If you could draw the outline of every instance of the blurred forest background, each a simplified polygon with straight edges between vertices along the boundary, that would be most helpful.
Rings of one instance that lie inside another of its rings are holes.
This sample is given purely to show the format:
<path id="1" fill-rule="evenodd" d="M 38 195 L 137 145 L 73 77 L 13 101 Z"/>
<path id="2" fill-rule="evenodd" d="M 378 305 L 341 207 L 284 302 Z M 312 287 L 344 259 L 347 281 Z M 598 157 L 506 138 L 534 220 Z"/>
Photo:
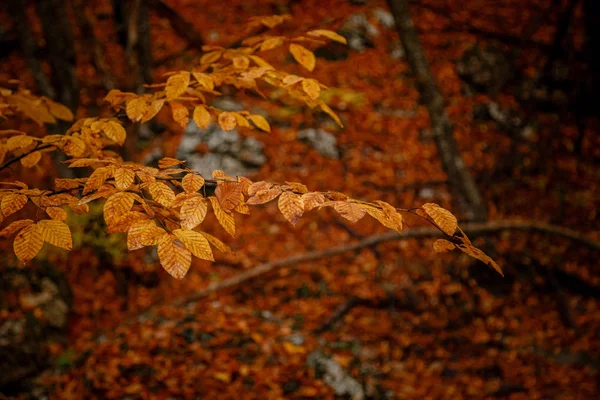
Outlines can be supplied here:
<path id="1" fill-rule="evenodd" d="M 471 237 L 503 267 L 504 278 L 483 264 L 460 254 L 435 255 L 431 238 L 407 230 L 404 238 L 368 242 L 386 229 L 369 220 L 350 225 L 329 210 L 305 217 L 292 228 L 270 203 L 239 223 L 236 239 L 226 238 L 216 221 L 206 221 L 208 231 L 225 240 L 236 252 L 219 256 L 214 263 L 197 260 L 183 281 L 165 274 L 152 251 L 128 252 L 123 236 L 106 234 L 100 204 L 88 215 L 68 217 L 76 247 L 69 253 L 48 248 L 25 269 L 12 257 L 12 241 L 0 240 L 0 398 L 48 399 L 311 398 L 396 399 L 446 398 L 589 399 L 600 396 L 600 283 L 598 213 L 600 194 L 599 84 L 600 2 L 593 0 L 279 0 L 236 1 L 172 0 L 5 0 L 0 8 L 0 83 L 19 78 L 31 90 L 67 105 L 79 117 L 110 114 L 103 98 L 111 88 L 140 93 L 166 71 L 191 70 L 207 46 L 239 47 L 243 38 L 266 32 L 265 28 L 245 28 L 249 17 L 288 13 L 292 18 L 267 34 L 274 35 L 328 28 L 346 37 L 349 46 L 334 43 L 314 49 L 318 65 L 309 75 L 283 50 L 270 53 L 268 60 L 297 75 L 310 76 L 331 87 L 321 95 L 345 123 L 341 129 L 326 115 L 272 95 L 269 102 L 246 93 L 225 91 L 217 106 L 231 110 L 248 109 L 268 117 L 272 133 L 238 130 L 224 133 L 216 123 L 203 130 L 191 123 L 184 131 L 164 112 L 149 124 L 129 124 L 124 158 L 152 166 L 164 155 L 188 160 L 188 165 L 209 177 L 214 169 L 256 180 L 304 182 L 312 190 L 333 190 L 366 200 L 380 199 L 406 209 L 432 201 L 454 211 L 461 221 L 476 224 Z M 17 179 L 35 184 L 72 172 L 48 162 L 30 169 L 11 166 L 0 171 L 0 180 Z M 522 230 L 502 229 L 504 221 L 534 221 Z M 69 125 L 45 126 L 49 133 L 62 133 Z M 23 122 L 19 130 L 41 131 L 35 124 Z M 247 273 L 258 266 L 265 270 L 250 280 Z M 328 258 L 318 251 L 335 248 Z M 418 232 L 418 220 L 406 222 Z"/>

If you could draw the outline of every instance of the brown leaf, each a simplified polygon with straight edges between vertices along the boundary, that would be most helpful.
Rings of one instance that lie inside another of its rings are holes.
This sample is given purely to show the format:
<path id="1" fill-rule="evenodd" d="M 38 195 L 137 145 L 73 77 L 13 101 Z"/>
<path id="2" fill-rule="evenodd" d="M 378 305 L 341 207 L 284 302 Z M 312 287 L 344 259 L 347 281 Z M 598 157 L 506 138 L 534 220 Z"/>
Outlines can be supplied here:
<path id="1" fill-rule="evenodd" d="M 67 218 L 67 213 L 63 208 L 59 207 L 47 207 L 45 210 L 48 215 L 54 220 L 65 222 Z"/>
<path id="2" fill-rule="evenodd" d="M 359 205 L 355 203 L 346 202 L 342 201 L 339 201 L 334 203 L 334 208 L 341 216 L 350 221 L 354 223 L 363 218 L 366 213 L 365 209 Z"/>
<path id="3" fill-rule="evenodd" d="M 216 189 L 215 194 L 220 203 L 221 207 L 225 210 L 229 211 L 234 209 L 240 202 L 240 196 L 242 193 L 241 183 L 237 182 L 229 182 L 219 181 Z"/>
<path id="4" fill-rule="evenodd" d="M 491 258 L 481 250 L 471 245 L 459 245 L 458 249 L 472 257 L 479 260 L 483 262 L 494 269 L 502 276 L 504 275 L 499 265 Z"/>
<path id="5" fill-rule="evenodd" d="M 434 203 L 427 203 L 422 205 L 422 208 L 442 231 L 448 235 L 453 236 L 455 232 L 458 225 L 456 217 L 449 211 L 445 209 Z"/>
<path id="6" fill-rule="evenodd" d="M 0 232 L 0 237 L 7 237 L 24 228 L 32 224 L 34 221 L 30 219 L 26 219 L 22 220 L 18 220 L 13 222 L 7 226 L 1 231 Z"/>
<path id="7" fill-rule="evenodd" d="M 191 252 L 182 245 L 178 243 L 173 235 L 164 235 L 162 239 L 158 244 L 158 254 L 160 262 L 164 269 L 172 276 L 177 279 L 181 279 L 185 276 L 191 265 Z"/>
<path id="8" fill-rule="evenodd" d="M 44 242 L 41 231 L 38 228 L 36 224 L 30 224 L 21 230 L 16 237 L 13 244 L 13 248 L 16 256 L 24 263 L 28 262 L 36 256 L 42 248 Z"/>
<path id="9" fill-rule="evenodd" d="M 186 128 L 189 121 L 189 112 L 187 108 L 181 104 L 175 102 L 171 102 L 170 104 L 174 121 L 178 123 L 182 128 Z"/>
<path id="10" fill-rule="evenodd" d="M 379 200 L 375 202 L 381 207 L 384 214 L 388 223 L 386 224 L 381 221 L 385 226 L 397 231 L 397 232 L 401 232 L 403 225 L 403 219 L 401 214 L 392 206 L 388 203 Z"/>
<path id="11" fill-rule="evenodd" d="M 283 216 L 293 225 L 295 226 L 298 221 L 304 212 L 304 205 L 301 196 L 291 192 L 283 192 L 279 198 L 278 203 L 278 207 Z"/>
<path id="12" fill-rule="evenodd" d="M 115 183 L 115 187 L 121 190 L 125 190 L 129 188 L 134 182 L 135 176 L 135 172 L 131 169 L 123 167 L 115 170 L 114 175 Z"/>
<path id="13" fill-rule="evenodd" d="M 105 202 L 103 211 L 105 220 L 107 224 L 109 224 L 114 221 L 116 221 L 123 217 L 126 213 L 130 211 L 133 206 L 134 202 L 134 194 L 127 192 L 120 192 L 112 195 Z"/>
<path id="14" fill-rule="evenodd" d="M 166 100 L 172 100 L 178 97 L 185 92 L 189 84 L 190 80 L 190 73 L 186 71 L 182 71 L 178 73 L 169 77 L 166 84 Z"/>
<path id="15" fill-rule="evenodd" d="M 229 131 L 233 129 L 237 126 L 237 121 L 233 113 L 224 111 L 219 114 L 218 118 L 218 122 L 221 128 L 225 131 Z"/>
<path id="16" fill-rule="evenodd" d="M 185 201 L 182 205 L 180 210 L 180 214 L 181 226 L 185 229 L 189 230 L 193 229 L 197 226 L 202 223 L 206 216 L 208 208 L 205 199 L 199 196 L 197 197 L 193 197 Z"/>
<path id="17" fill-rule="evenodd" d="M 317 207 L 323 203 L 325 202 L 325 198 L 323 194 L 319 192 L 310 192 L 302 195 L 303 205 L 304 203 L 304 209 L 305 211 L 309 211 Z"/>
<path id="18" fill-rule="evenodd" d="M 102 186 L 109 177 L 110 169 L 107 167 L 100 167 L 93 171 L 91 175 L 88 178 L 83 189 L 82 194 L 87 194 L 97 189 Z"/>
<path id="19" fill-rule="evenodd" d="M 457 248 L 456 247 L 455 245 L 449 241 L 444 239 L 437 239 L 433 244 L 433 248 L 435 252 L 442 253 L 451 251 Z"/>
<path id="20" fill-rule="evenodd" d="M 172 232 L 185 246 L 195 256 L 201 259 L 212 261 L 214 261 L 214 257 L 208 241 L 205 236 L 199 233 L 192 230 L 177 229 Z"/>
<path id="21" fill-rule="evenodd" d="M 22 165 L 23 166 L 27 168 L 33 167 L 34 166 L 38 164 L 38 163 L 41 159 L 41 152 L 39 151 L 34 151 L 21 159 L 20 161 Z"/>

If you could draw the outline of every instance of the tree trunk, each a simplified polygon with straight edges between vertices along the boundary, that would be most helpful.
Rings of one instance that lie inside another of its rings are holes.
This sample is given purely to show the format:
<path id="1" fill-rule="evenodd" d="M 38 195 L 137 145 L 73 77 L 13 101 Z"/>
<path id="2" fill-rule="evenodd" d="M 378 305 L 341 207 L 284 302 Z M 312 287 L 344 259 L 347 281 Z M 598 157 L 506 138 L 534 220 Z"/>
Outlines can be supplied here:
<path id="1" fill-rule="evenodd" d="M 406 56 L 417 82 L 422 101 L 426 106 L 428 110 L 435 142 L 437 147 L 443 168 L 447 175 L 452 191 L 458 202 L 462 211 L 469 220 L 476 221 L 485 221 L 487 217 L 487 212 L 480 193 L 462 158 L 457 144 L 453 134 L 453 126 L 445 110 L 444 100 L 430 71 L 429 65 L 409 13 L 407 0 L 388 0 L 389 6 L 394 17 L 397 30 L 404 48 Z"/>

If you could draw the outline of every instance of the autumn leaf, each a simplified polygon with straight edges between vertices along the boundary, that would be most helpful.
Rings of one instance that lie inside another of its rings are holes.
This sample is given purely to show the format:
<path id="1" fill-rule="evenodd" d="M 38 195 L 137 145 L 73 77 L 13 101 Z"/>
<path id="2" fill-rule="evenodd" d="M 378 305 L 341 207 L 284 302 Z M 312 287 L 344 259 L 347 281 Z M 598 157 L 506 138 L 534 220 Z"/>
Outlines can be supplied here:
<path id="1" fill-rule="evenodd" d="M 170 104 L 172 112 L 173 120 L 179 124 L 182 128 L 186 128 L 189 121 L 189 112 L 187 108 L 181 104 L 175 102 L 171 102 Z"/>
<path id="2" fill-rule="evenodd" d="M 343 44 L 347 44 L 347 41 L 345 37 L 333 31 L 328 30 L 318 29 L 319 30 L 314 30 L 307 32 L 307 35 L 317 37 L 325 37 L 332 40 Z"/>
<path id="3" fill-rule="evenodd" d="M 226 253 L 232 253 L 232 251 L 230 247 L 217 238 L 205 232 L 200 232 L 209 242 L 211 245 L 220 251 Z"/>
<path id="4" fill-rule="evenodd" d="M 211 121 L 211 117 L 210 114 L 204 106 L 198 106 L 194 108 L 193 115 L 193 120 L 197 126 L 201 129 L 206 129 L 209 125 Z"/>
<path id="5" fill-rule="evenodd" d="M 198 191 L 205 183 L 205 181 L 203 177 L 193 173 L 188 173 L 190 174 L 185 175 L 181 182 L 183 188 L 185 192 L 189 193 L 193 193 Z"/>
<path id="6" fill-rule="evenodd" d="M 115 121 L 111 120 L 106 122 L 102 126 L 102 131 L 107 137 L 120 145 L 124 144 L 126 137 L 126 132 L 123 126 L 119 123 Z"/>
<path id="7" fill-rule="evenodd" d="M 39 151 L 34 151 L 21 159 L 20 161 L 22 165 L 23 166 L 29 168 L 34 166 L 38 164 L 38 163 L 41 159 L 41 152 Z"/>
<path id="8" fill-rule="evenodd" d="M 483 262 L 494 269 L 502 276 L 504 275 L 499 265 L 491 258 L 481 250 L 471 245 L 464 244 L 456 247 L 460 250 L 470 256 Z"/>
<path id="9" fill-rule="evenodd" d="M 220 203 L 221 207 L 225 210 L 229 211 L 234 209 L 240 202 L 240 196 L 242 192 L 241 186 L 239 182 L 226 182 L 220 181 L 216 187 L 215 194 Z"/>
<path id="10" fill-rule="evenodd" d="M 197 226 L 203 221 L 206 216 L 208 208 L 205 200 L 203 197 L 197 196 L 186 200 L 182 205 L 180 210 L 180 214 L 181 226 L 185 229 L 189 230 L 193 229 Z"/>
<path id="11" fill-rule="evenodd" d="M 70 109 L 64 105 L 46 98 L 45 97 L 46 104 L 51 114 L 57 118 L 61 120 L 68 121 L 73 121 L 74 117 Z"/>
<path id="12" fill-rule="evenodd" d="M 283 38 L 279 36 L 277 37 L 270 37 L 263 41 L 260 47 L 260 51 L 267 51 L 278 47 L 284 44 L 284 38 Z"/>
<path id="13" fill-rule="evenodd" d="M 48 215 L 49 216 L 54 220 L 65 222 L 67 218 L 67 213 L 63 208 L 59 207 L 47 207 L 45 210 Z"/>
<path id="14" fill-rule="evenodd" d="M 109 176 L 110 171 L 108 167 L 100 167 L 93 171 L 87 180 L 85 184 L 84 188 L 82 192 L 84 195 L 96 190 L 105 183 Z"/>
<path id="15" fill-rule="evenodd" d="M 252 114 L 248 116 L 248 118 L 256 127 L 263 131 L 267 132 L 271 132 L 271 129 L 269 124 L 265 118 L 260 115 L 256 114 Z"/>
<path id="16" fill-rule="evenodd" d="M 302 82 L 302 86 L 303 90 L 310 98 L 314 100 L 320 97 L 320 86 L 318 82 L 316 80 L 312 79 L 304 79 Z"/>
<path id="17" fill-rule="evenodd" d="M 388 203 L 379 200 L 374 203 L 379 205 L 382 209 L 383 213 L 385 217 L 383 220 L 379 219 L 382 224 L 387 227 L 397 231 L 397 232 L 401 232 L 403 225 L 403 219 L 401 214 L 392 206 Z M 367 212 L 369 211 L 367 208 Z"/>
<path id="18" fill-rule="evenodd" d="M 162 239 L 158 244 L 158 254 L 159 260 L 163 268 L 172 276 L 177 279 L 181 279 L 185 276 L 191 265 L 191 252 L 182 245 L 178 243 L 173 235 L 165 234 Z"/>
<path id="19" fill-rule="evenodd" d="M 159 99 L 152 101 L 152 102 L 148 107 L 141 121 L 143 123 L 144 123 L 150 120 L 155 117 L 162 108 L 164 106 L 165 100 L 166 99 Z"/>
<path id="20" fill-rule="evenodd" d="M 214 82 L 211 76 L 207 74 L 199 72 L 194 72 L 193 75 L 200 85 L 207 90 L 212 91 L 214 88 Z"/>
<path id="21" fill-rule="evenodd" d="M 225 230 L 228 233 L 233 237 L 235 237 L 235 220 L 233 214 L 222 209 L 219 202 L 217 198 L 213 196 L 210 196 L 209 199 L 213 208 L 213 211 L 219 223 Z"/>
<path id="22" fill-rule="evenodd" d="M 26 205 L 28 201 L 28 197 L 22 194 L 13 193 L 9 193 L 3 196 L 0 204 L 0 208 L 4 217 L 7 217 L 22 209 Z"/>
<path id="23" fill-rule="evenodd" d="M 167 207 L 172 203 L 175 198 L 175 194 L 171 188 L 166 184 L 162 182 L 153 182 L 148 185 L 148 189 L 153 199 L 160 204 Z"/>
<path id="24" fill-rule="evenodd" d="M 44 242 L 41 230 L 37 226 L 36 224 L 30 224 L 22 229 L 17 235 L 13 244 L 13 250 L 21 262 L 26 263 L 28 262 L 36 256 L 42 248 Z"/>
<path id="25" fill-rule="evenodd" d="M 458 225 L 456 217 L 451 213 L 447 210 L 434 203 L 426 203 L 421 207 L 427 214 L 443 232 L 450 236 L 453 236 L 455 232 Z"/>
<path id="26" fill-rule="evenodd" d="M 140 121 L 143 117 L 145 113 L 148 108 L 148 104 L 146 102 L 143 98 L 136 98 L 129 100 L 126 104 L 126 114 L 132 121 L 136 122 Z"/>
<path id="27" fill-rule="evenodd" d="M 121 190 L 125 190 L 129 188 L 134 182 L 135 176 L 135 172 L 131 169 L 123 167 L 115 170 L 114 175 L 115 183 L 115 187 Z"/>
<path id="28" fill-rule="evenodd" d="M 283 216 L 293 225 L 295 226 L 298 221 L 304 212 L 304 205 L 301 196 L 291 192 L 283 192 L 279 198 L 278 203 L 278 207 Z"/>
<path id="29" fill-rule="evenodd" d="M 304 206 L 304 211 L 309 211 L 317 207 L 323 203 L 325 202 L 325 198 L 323 194 L 318 192 L 308 192 L 310 193 L 306 193 L 301 196 Z"/>
<path id="30" fill-rule="evenodd" d="M 130 211 L 133 206 L 134 202 L 134 194 L 127 192 L 119 192 L 109 196 L 105 203 L 103 211 L 105 220 L 108 224 L 119 219 L 123 216 Z"/>
<path id="31" fill-rule="evenodd" d="M 85 152 L 87 147 L 84 141 L 76 137 L 65 137 L 63 146 L 62 151 L 69 156 L 74 157 L 78 157 L 82 156 Z"/>
<path id="32" fill-rule="evenodd" d="M 63 221 L 57 220 L 42 220 L 37 223 L 38 228 L 42 235 L 43 240 L 55 246 L 68 250 L 72 250 L 72 239 L 70 229 Z"/>
<path id="33" fill-rule="evenodd" d="M 355 223 L 366 215 L 366 210 L 358 204 L 345 201 L 339 201 L 334 203 L 334 208 L 341 216 L 350 221 Z"/>
<path id="34" fill-rule="evenodd" d="M 169 77 L 166 84 L 166 100 L 172 100 L 178 97 L 185 92 L 189 84 L 190 80 L 190 73 L 186 71 L 182 71 L 178 73 Z"/>
<path id="35" fill-rule="evenodd" d="M 195 256 L 201 259 L 212 261 L 214 260 L 213 254 L 208 241 L 203 235 L 199 233 L 192 230 L 177 229 L 172 232 L 185 246 Z"/>
<path id="36" fill-rule="evenodd" d="M 0 232 L 0 236 L 3 237 L 7 237 L 24 228 L 32 224 L 34 221 L 30 219 L 24 219 L 22 220 L 18 220 L 13 222 L 7 226 L 1 231 Z"/>
<path id="37" fill-rule="evenodd" d="M 6 146 L 9 151 L 14 151 L 14 150 L 27 147 L 31 145 L 35 142 L 35 138 L 25 135 L 17 135 L 19 136 L 14 136 L 8 139 L 6 143 Z"/>
<path id="38" fill-rule="evenodd" d="M 162 157 L 158 162 L 158 167 L 162 169 L 168 168 L 174 166 L 180 165 L 184 162 L 182 161 L 174 158 L 168 157 Z"/>
<path id="39" fill-rule="evenodd" d="M 248 195 L 251 196 L 255 195 L 258 191 L 269 189 L 274 185 L 269 182 L 265 181 L 261 181 L 257 182 L 251 183 L 247 190 Z"/>
<path id="40" fill-rule="evenodd" d="M 289 47 L 290 52 L 296 61 L 309 71 L 312 72 L 316 64 L 316 60 L 314 54 L 303 46 L 298 44 L 292 43 Z"/>
<path id="41" fill-rule="evenodd" d="M 144 219 L 133 222 L 129 228 L 127 236 L 127 245 L 129 250 L 136 250 L 144 247 L 158 244 L 158 239 L 167 232 L 165 230 L 157 226 L 153 220 L 149 219 Z"/>
<path id="42" fill-rule="evenodd" d="M 433 244 L 433 248 L 435 252 L 442 253 L 451 251 L 455 249 L 456 249 L 456 245 L 444 239 L 437 239 Z"/>
<path id="43" fill-rule="evenodd" d="M 225 131 L 229 131 L 233 129 L 237 126 L 237 121 L 235 117 L 231 112 L 226 112 L 226 111 L 219 114 L 218 118 L 218 122 L 221 128 Z"/>
<path id="44" fill-rule="evenodd" d="M 248 199 L 247 204 L 251 205 L 255 205 L 264 204 L 278 197 L 282 192 L 280 188 L 274 188 L 272 189 L 260 190 L 254 194 L 255 195 Z"/>

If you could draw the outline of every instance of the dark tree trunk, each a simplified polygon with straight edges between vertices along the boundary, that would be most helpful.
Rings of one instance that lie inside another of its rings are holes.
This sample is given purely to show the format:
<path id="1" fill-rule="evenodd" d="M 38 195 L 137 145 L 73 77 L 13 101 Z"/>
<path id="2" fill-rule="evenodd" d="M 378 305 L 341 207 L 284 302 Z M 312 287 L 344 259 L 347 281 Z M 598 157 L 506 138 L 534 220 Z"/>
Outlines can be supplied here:
<path id="1" fill-rule="evenodd" d="M 422 101 L 426 106 L 428 110 L 435 142 L 437 147 L 443 168 L 447 175 L 450 185 L 463 212 L 469 220 L 478 221 L 485 221 L 487 217 L 487 212 L 480 193 L 474 181 L 463 160 L 453 134 L 453 126 L 445 110 L 444 100 L 430 71 L 429 65 L 409 13 L 407 0 L 387 0 L 395 20 L 396 28 L 405 51 L 406 56 L 416 80 Z"/>

